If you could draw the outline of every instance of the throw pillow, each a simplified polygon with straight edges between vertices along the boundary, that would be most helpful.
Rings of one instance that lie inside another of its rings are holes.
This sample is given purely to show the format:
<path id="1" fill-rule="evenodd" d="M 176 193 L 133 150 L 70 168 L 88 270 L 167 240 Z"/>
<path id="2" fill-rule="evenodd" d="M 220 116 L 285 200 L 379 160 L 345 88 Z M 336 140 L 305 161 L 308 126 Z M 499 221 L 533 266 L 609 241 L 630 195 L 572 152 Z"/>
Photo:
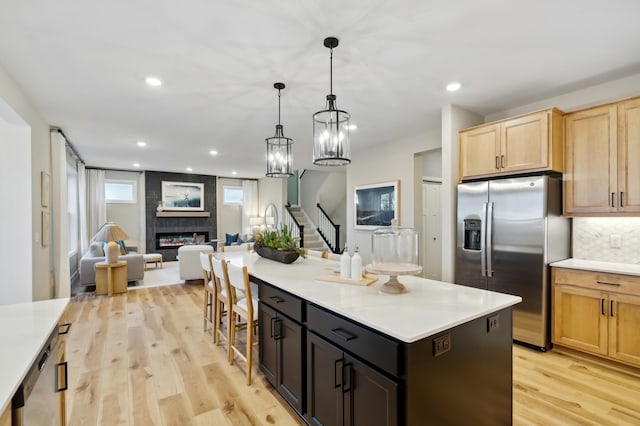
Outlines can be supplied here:
<path id="1" fill-rule="evenodd" d="M 125 244 L 123 240 L 117 240 L 116 242 L 120 247 L 120 253 L 121 255 L 125 255 L 129 252 L 128 251 Z"/>
<path id="2" fill-rule="evenodd" d="M 229 246 L 238 241 L 239 234 L 237 233 L 233 234 L 225 234 L 225 244 Z"/>
<path id="3" fill-rule="evenodd" d="M 99 242 L 92 242 L 88 248 L 88 252 L 89 256 L 94 257 L 101 257 L 105 256 L 105 254 L 101 243 Z"/>

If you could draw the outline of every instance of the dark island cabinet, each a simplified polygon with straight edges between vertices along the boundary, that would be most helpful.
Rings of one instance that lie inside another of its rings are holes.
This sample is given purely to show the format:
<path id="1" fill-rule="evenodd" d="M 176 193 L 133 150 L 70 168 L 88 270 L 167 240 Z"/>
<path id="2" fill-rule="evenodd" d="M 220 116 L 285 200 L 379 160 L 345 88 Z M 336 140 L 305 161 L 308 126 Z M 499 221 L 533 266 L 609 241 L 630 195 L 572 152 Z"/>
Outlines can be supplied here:
<path id="1" fill-rule="evenodd" d="M 383 425 L 394 426 L 398 424 L 398 414 L 397 409 L 399 386 L 395 381 L 389 379 L 336 346 L 310 331 L 307 340 L 307 421 L 313 425 L 335 426 L 350 425 Z"/>
<path id="2" fill-rule="evenodd" d="M 281 311 L 276 310 L 280 307 L 296 316 L 296 312 L 300 313 L 301 318 L 301 301 L 294 296 L 269 286 L 261 285 L 260 290 L 259 317 L 259 349 L 260 367 L 268 380 L 297 412 L 303 415 L 303 393 L 304 349 L 304 341 L 305 333 L 302 325 L 284 315 Z M 300 309 L 296 310 L 296 306 Z"/>

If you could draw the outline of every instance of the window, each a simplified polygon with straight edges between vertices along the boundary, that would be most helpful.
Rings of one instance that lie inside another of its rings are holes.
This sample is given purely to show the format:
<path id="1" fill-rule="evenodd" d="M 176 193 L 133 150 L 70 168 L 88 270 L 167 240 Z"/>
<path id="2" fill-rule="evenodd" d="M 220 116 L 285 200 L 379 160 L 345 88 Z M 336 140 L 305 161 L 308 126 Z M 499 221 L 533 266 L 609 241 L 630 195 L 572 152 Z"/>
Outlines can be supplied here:
<path id="1" fill-rule="evenodd" d="M 136 181 L 121 180 L 109 179 L 105 181 L 105 201 L 108 203 L 136 203 Z"/>
<path id="2" fill-rule="evenodd" d="M 223 186 L 223 204 L 230 205 L 243 205 L 243 201 L 244 195 L 242 187 L 236 186 Z"/>

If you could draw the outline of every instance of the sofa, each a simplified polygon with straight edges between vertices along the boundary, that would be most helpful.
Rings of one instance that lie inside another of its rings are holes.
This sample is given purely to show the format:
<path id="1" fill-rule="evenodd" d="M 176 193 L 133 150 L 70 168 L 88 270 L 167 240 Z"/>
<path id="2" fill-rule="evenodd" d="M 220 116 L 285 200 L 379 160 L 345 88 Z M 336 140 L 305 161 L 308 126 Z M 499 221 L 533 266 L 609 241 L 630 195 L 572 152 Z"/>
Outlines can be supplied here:
<path id="1" fill-rule="evenodd" d="M 95 264 L 106 260 L 102 247 L 102 243 L 94 242 L 90 246 L 88 251 L 84 254 L 80 260 L 80 285 L 84 286 L 91 285 L 95 285 L 96 280 L 95 275 Z M 121 261 L 127 261 L 127 281 L 132 282 L 144 279 L 144 259 L 143 255 L 136 252 L 134 247 L 127 247 L 127 254 L 121 255 L 117 259 Z"/>
<path id="2" fill-rule="evenodd" d="M 210 245 L 183 245 L 178 250 L 179 274 L 180 279 L 185 281 L 196 280 L 203 280 L 203 273 L 202 266 L 200 262 L 200 253 L 213 253 L 213 247 Z"/>
<path id="3" fill-rule="evenodd" d="M 254 239 L 252 235 L 248 234 L 241 234 L 238 233 L 234 234 L 225 234 L 225 240 L 218 242 L 217 247 L 217 251 L 222 251 L 222 246 L 237 246 L 235 245 L 245 246 L 247 250 L 251 250 L 253 246 Z"/>

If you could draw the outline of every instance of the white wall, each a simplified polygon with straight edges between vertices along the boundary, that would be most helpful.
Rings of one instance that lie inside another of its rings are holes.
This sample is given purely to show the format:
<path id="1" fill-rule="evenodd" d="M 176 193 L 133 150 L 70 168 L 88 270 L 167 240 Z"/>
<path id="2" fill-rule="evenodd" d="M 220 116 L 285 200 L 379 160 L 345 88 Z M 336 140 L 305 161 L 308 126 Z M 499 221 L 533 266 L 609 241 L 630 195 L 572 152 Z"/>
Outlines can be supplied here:
<path id="1" fill-rule="evenodd" d="M 13 259 L 28 265 L 26 269 L 32 272 L 23 274 L 20 280 L 28 286 L 32 286 L 32 300 L 50 299 L 53 293 L 51 274 L 51 257 L 50 247 L 42 247 L 40 240 L 41 219 L 40 188 L 40 174 L 42 170 L 50 174 L 50 164 L 51 158 L 49 136 L 49 125 L 35 108 L 32 103 L 1 66 L 0 68 L 0 99 L 4 100 L 30 128 L 30 164 L 16 171 L 12 176 L 12 183 L 21 180 L 30 184 L 29 192 L 22 195 L 30 194 L 31 201 L 28 210 L 22 211 L 15 210 L 12 214 L 23 216 L 20 220 L 27 218 L 31 224 L 31 231 L 20 237 L 24 239 L 28 238 L 31 255 L 22 260 Z M 18 285 L 16 282 L 9 285 Z"/>
<path id="2" fill-rule="evenodd" d="M 275 205 L 278 211 L 278 217 L 280 222 L 282 221 L 284 206 L 287 200 L 287 179 L 277 178 L 271 178 L 265 177 L 258 180 L 258 212 L 259 216 L 264 217 L 266 207 L 271 203 Z"/>
<path id="3" fill-rule="evenodd" d="M 435 177 L 442 178 L 442 150 L 443 149 L 439 148 L 422 153 L 420 156 L 422 160 L 422 176 L 431 177 Z"/>
<path id="4" fill-rule="evenodd" d="M 440 129 L 435 129 L 414 136 L 358 151 L 352 155 L 352 162 L 347 168 L 346 184 L 347 188 L 347 200 L 352 199 L 355 185 L 359 185 L 396 180 L 400 180 L 400 226 L 409 227 L 414 227 L 414 188 L 417 183 L 414 174 L 414 154 L 440 147 Z M 371 231 L 354 230 L 353 202 L 348 202 L 346 224 L 347 244 L 351 252 L 358 244 L 364 265 L 371 262 Z"/>
<path id="5" fill-rule="evenodd" d="M 4 160 L 0 169 L 0 179 L 3 183 L 0 190 L 0 232 L 3 242 L 0 246 L 0 269 L 2 273 L 2 280 L 0 284 L 0 304 L 6 304 L 30 302 L 33 296 L 32 279 L 32 225 L 31 214 L 32 210 L 31 199 L 31 158 L 30 127 L 0 98 L 0 143 Z"/>

